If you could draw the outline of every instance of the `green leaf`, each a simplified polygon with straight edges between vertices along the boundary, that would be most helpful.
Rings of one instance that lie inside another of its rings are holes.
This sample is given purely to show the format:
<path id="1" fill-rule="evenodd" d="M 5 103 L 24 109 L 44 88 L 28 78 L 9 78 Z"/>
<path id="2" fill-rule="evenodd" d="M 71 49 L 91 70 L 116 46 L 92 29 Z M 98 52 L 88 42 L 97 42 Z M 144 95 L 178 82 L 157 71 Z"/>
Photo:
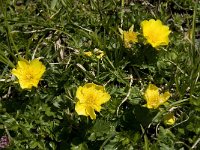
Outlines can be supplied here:
<path id="1" fill-rule="evenodd" d="M 89 150 L 87 144 L 86 143 L 82 143 L 78 145 L 73 145 L 71 146 L 71 150 Z"/>
<path id="2" fill-rule="evenodd" d="M 51 3 L 51 9 L 55 9 L 56 3 L 57 5 L 58 0 L 52 0 Z"/>

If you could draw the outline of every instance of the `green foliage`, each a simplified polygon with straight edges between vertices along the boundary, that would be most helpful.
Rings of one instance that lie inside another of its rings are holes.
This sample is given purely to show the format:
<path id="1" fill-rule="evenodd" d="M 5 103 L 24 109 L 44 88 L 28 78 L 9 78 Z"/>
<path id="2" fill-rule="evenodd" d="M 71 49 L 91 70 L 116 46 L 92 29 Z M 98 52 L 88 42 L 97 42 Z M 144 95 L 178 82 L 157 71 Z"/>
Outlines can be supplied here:
<path id="1" fill-rule="evenodd" d="M 26 0 L 0 0 L 0 138 L 4 135 L 8 136 L 10 142 L 6 149 L 24 150 L 22 149 L 83 150 L 94 149 L 107 150 L 114 149 L 123 150 L 143 149 L 147 150 L 200 149 L 200 103 L 199 98 L 200 84 L 199 80 L 200 48 L 199 26 L 200 20 L 200 5 L 198 1 L 184 0 L 167 0 L 163 1 L 147 0 L 136 1 L 112 0 L 107 1 L 101 0 L 40 0 L 36 1 Z M 105 86 L 106 90 L 111 96 L 111 100 L 103 105 L 101 111 L 97 115 L 97 119 L 93 120 L 85 116 L 78 116 L 75 110 L 77 88 L 89 82 Z M 20 58 L 30 59 L 39 58 L 46 67 L 46 71 L 37 88 L 30 90 L 22 90 L 11 72 Z M 140 25 L 141 21 L 152 19 L 159 19 L 170 28 L 171 32 L 169 37 L 170 41 L 169 45 L 161 47 L 157 50 L 144 42 Z M 145 108 L 146 102 L 143 95 L 149 83 L 156 84 L 162 91 L 169 90 L 172 95 L 167 103 L 154 110 Z M 134 31 L 139 32 L 139 41 L 130 48 L 125 48 L 118 29 L 120 27 L 127 31 L 131 25 L 134 25 Z M 174 112 L 176 120 L 175 124 L 171 126 L 164 125 L 163 116 L 169 112 Z M 87 50 L 92 52 L 96 47 L 106 53 L 101 59 L 84 55 Z"/>

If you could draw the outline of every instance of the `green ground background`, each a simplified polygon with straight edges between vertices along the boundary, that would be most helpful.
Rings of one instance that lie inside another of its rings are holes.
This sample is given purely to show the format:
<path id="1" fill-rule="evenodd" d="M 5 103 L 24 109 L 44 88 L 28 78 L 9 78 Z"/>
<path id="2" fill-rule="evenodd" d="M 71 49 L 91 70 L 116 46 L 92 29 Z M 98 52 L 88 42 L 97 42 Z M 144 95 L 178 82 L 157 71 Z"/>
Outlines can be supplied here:
<path id="1" fill-rule="evenodd" d="M 10 141 L 6 149 L 22 150 L 26 149 L 53 150 L 94 150 L 98 149 L 105 150 L 130 150 L 134 149 L 157 150 L 183 150 L 200 148 L 200 82 L 199 78 L 200 50 L 200 2 L 195 0 L 87 0 L 0 0 L 0 137 L 6 135 Z M 130 26 L 134 23 L 134 30 L 141 33 L 140 22 L 150 19 L 159 19 L 172 30 L 169 37 L 170 41 L 169 46 L 164 46 L 157 50 L 140 42 L 135 44 L 129 49 L 125 48 L 121 39 L 118 27 L 128 30 Z M 83 116 L 78 116 L 74 109 L 76 101 L 75 94 L 78 87 L 89 82 L 104 85 L 111 96 L 111 100 L 104 105 L 96 120 Z M 22 90 L 12 75 L 11 70 L 17 63 L 20 57 L 27 59 L 38 58 L 44 63 L 47 69 L 37 89 L 27 90 Z M 153 83 L 163 90 L 169 90 L 172 95 L 166 104 L 154 110 L 150 110 L 143 106 L 145 102 L 143 94 L 149 83 Z M 101 59 L 91 58 L 84 55 L 83 51 L 92 51 L 95 47 L 102 50 L 107 54 Z M 174 125 L 168 126 L 163 124 L 163 115 L 172 111 L 177 119 Z"/>

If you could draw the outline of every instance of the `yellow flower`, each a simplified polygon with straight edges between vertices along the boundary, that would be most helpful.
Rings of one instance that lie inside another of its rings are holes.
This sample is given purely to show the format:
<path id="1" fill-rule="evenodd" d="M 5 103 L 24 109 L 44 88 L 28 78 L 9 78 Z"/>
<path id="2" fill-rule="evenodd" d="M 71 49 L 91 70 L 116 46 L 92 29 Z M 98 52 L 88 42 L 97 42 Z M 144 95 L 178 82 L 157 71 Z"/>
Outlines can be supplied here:
<path id="1" fill-rule="evenodd" d="M 90 116 L 91 119 L 96 119 L 96 116 L 95 111 L 100 112 L 101 108 L 101 105 L 107 102 L 111 98 L 109 94 L 106 92 L 104 87 L 99 85 L 97 85 L 93 83 L 88 83 L 83 86 L 84 87 L 80 86 L 79 87 L 76 92 L 76 97 L 78 100 L 78 101 L 75 106 L 75 109 L 78 114 L 79 115 Z"/>
<path id="2" fill-rule="evenodd" d="M 169 113 L 165 115 L 164 116 L 164 124 L 167 125 L 173 125 L 175 122 L 175 117 L 173 113 Z"/>
<path id="3" fill-rule="evenodd" d="M 100 50 L 96 48 L 95 47 L 94 52 L 95 54 L 98 59 L 100 59 L 105 55 L 104 51 Z"/>
<path id="4" fill-rule="evenodd" d="M 152 108 L 155 109 L 157 108 L 161 105 L 168 100 L 171 95 L 168 91 L 163 94 L 160 94 L 159 92 L 159 88 L 152 84 L 149 84 L 149 85 L 144 94 L 145 99 L 147 102 L 147 108 L 152 109 Z"/>
<path id="5" fill-rule="evenodd" d="M 16 76 L 18 78 L 19 82 L 20 85 L 22 89 L 30 89 L 33 87 L 31 86 L 37 87 L 38 85 L 38 83 L 46 69 L 44 65 L 37 59 L 35 59 L 29 62 L 26 60 L 22 60 L 18 61 L 18 64 L 16 68 L 12 69 L 12 74 Z"/>
<path id="6" fill-rule="evenodd" d="M 87 51 L 89 52 L 84 52 L 84 56 L 85 55 L 89 57 L 95 56 L 97 59 L 100 59 L 105 55 L 104 51 L 100 50 L 96 48 L 92 51 L 94 52 Z"/>
<path id="7" fill-rule="evenodd" d="M 141 22 L 142 32 L 143 30 L 143 36 L 146 38 L 147 42 L 151 44 L 153 48 L 154 46 L 155 48 L 161 45 L 168 45 L 169 41 L 169 38 L 168 37 L 171 31 L 170 31 L 168 26 L 161 24 L 163 23 L 159 20 L 150 19 L 149 21 L 145 20 Z"/>
<path id="8" fill-rule="evenodd" d="M 86 56 L 91 57 L 93 55 L 92 52 L 84 52 L 84 53 Z"/>
<path id="9" fill-rule="evenodd" d="M 134 25 L 132 25 L 129 29 L 129 31 L 124 31 L 120 28 L 119 27 L 119 31 L 121 35 L 121 37 L 124 42 L 124 44 L 126 48 L 130 48 L 132 43 L 134 43 L 138 42 L 138 41 L 137 37 L 138 33 L 133 31 L 134 27 Z"/>

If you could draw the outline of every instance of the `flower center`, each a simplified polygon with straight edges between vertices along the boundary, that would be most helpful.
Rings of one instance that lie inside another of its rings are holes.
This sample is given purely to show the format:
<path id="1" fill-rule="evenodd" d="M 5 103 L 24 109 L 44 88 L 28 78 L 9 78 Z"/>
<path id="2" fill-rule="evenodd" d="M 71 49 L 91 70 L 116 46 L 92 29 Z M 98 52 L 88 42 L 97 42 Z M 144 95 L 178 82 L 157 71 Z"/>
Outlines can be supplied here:
<path id="1" fill-rule="evenodd" d="M 87 102 L 85 102 L 89 105 L 94 105 L 95 103 L 96 96 L 93 94 L 89 94 L 87 97 Z"/>
<path id="2" fill-rule="evenodd" d="M 158 42 L 158 38 L 156 37 L 159 35 L 155 35 L 155 34 L 150 32 L 149 37 L 153 43 L 154 43 Z"/>
<path id="3" fill-rule="evenodd" d="M 132 32 L 124 32 L 124 40 L 128 42 L 133 42 L 133 43 L 137 41 L 137 37 L 136 33 Z"/>
<path id="4" fill-rule="evenodd" d="M 159 99 L 161 98 L 157 95 L 152 95 L 152 97 L 150 98 L 148 103 L 152 106 L 155 107 L 159 105 L 160 104 Z"/>
<path id="5" fill-rule="evenodd" d="M 26 80 L 32 80 L 33 79 L 33 75 L 31 74 L 26 74 Z"/>

